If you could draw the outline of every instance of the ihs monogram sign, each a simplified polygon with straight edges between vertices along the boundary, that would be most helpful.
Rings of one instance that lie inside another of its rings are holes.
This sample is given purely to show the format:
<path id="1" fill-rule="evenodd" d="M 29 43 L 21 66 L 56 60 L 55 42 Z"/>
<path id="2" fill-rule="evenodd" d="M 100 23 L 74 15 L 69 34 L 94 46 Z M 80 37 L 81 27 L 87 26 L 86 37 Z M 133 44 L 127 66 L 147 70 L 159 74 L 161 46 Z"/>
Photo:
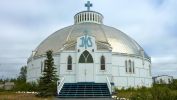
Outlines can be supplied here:
<path id="1" fill-rule="evenodd" d="M 80 39 L 81 43 L 80 41 L 81 45 L 80 43 L 79 47 L 85 47 L 86 50 L 88 47 L 92 47 L 93 43 L 92 42 L 92 38 L 86 34 L 84 35 L 86 36 L 81 37 Z"/>

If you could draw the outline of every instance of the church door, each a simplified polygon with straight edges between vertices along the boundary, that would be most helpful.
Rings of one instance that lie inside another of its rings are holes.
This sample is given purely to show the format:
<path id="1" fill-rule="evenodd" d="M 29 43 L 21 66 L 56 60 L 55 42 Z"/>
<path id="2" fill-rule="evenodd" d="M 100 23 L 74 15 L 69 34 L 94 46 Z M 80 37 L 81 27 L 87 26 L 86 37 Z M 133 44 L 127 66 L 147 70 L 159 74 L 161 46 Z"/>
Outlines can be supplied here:
<path id="1" fill-rule="evenodd" d="M 78 78 L 78 82 L 93 82 L 94 80 L 94 75 L 93 70 L 94 72 L 93 67 L 93 58 L 91 54 L 86 50 L 87 51 L 85 51 L 80 55 L 78 67 L 79 67 L 78 70 L 79 70 L 78 75 L 79 73 Z"/>

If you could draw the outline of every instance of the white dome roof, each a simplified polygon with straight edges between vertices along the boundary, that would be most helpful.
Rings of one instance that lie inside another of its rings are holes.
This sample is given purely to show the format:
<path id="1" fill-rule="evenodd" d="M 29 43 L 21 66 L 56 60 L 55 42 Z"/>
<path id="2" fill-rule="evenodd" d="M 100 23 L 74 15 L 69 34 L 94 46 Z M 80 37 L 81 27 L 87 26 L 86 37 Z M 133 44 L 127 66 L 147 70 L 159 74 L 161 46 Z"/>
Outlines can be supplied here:
<path id="1" fill-rule="evenodd" d="M 143 56 L 142 53 L 143 49 L 135 41 L 124 33 L 117 29 L 101 24 L 86 22 L 88 23 L 73 24 L 75 25 L 69 26 L 67 27 L 57 31 L 51 35 L 40 44 L 36 49 L 35 56 L 46 54 L 44 53 L 49 50 L 53 50 L 54 53 L 60 52 L 61 49 L 68 50 L 76 50 L 75 45 L 77 41 L 77 38 L 83 35 L 84 35 L 84 31 L 88 31 L 89 35 L 91 35 L 95 37 L 98 51 L 99 50 L 104 49 L 112 49 L 112 52 L 129 54 L 133 54 L 141 56 Z M 144 56 L 148 58 L 150 58 L 144 53 L 145 54 Z"/>
<path id="2" fill-rule="evenodd" d="M 107 26 L 103 24 L 103 15 L 97 12 L 88 10 L 90 6 L 89 6 L 87 11 L 83 11 L 78 13 L 74 16 L 74 25 L 69 26 L 64 28 L 57 31 L 51 35 L 40 44 L 36 49 L 33 55 L 34 56 L 39 56 L 44 54 L 49 50 L 53 50 L 54 53 L 57 53 L 61 51 L 62 50 L 76 50 L 76 46 L 77 38 L 84 35 L 87 30 L 87 32 L 88 34 L 95 37 L 97 48 L 97 50 L 112 50 L 113 53 L 127 54 L 134 55 L 143 56 L 147 58 L 149 58 L 144 51 L 139 45 L 138 43 L 124 33 L 117 29 L 112 27 Z"/>

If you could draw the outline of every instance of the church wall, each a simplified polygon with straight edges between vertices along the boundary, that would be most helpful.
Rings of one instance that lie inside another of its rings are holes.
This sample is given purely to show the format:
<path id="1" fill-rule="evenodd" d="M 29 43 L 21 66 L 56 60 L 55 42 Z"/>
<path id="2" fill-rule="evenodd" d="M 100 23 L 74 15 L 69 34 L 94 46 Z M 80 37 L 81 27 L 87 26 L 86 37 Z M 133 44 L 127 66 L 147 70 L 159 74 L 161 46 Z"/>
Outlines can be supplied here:
<path id="1" fill-rule="evenodd" d="M 152 78 L 146 78 L 145 81 L 145 83 L 147 87 L 151 87 L 152 83 Z"/>
<path id="2" fill-rule="evenodd" d="M 149 65 L 150 65 L 150 62 L 146 60 L 144 60 L 144 63 L 143 63 L 143 60 L 139 58 L 134 58 L 135 59 L 135 66 L 137 70 L 135 71 L 136 74 L 136 76 L 141 76 L 141 77 L 151 77 L 149 76 L 151 74 L 149 73 Z M 144 64 L 144 65 L 143 64 Z M 137 71 L 137 72 L 136 71 Z"/>
<path id="3" fill-rule="evenodd" d="M 112 70 L 111 69 L 111 54 L 108 52 L 97 52 L 95 58 L 95 63 L 97 70 L 97 74 L 103 74 L 104 71 L 104 74 L 110 74 Z M 102 54 L 105 58 L 105 70 L 103 71 L 104 70 L 100 70 L 100 65 L 101 65 L 100 61 Z"/>
<path id="4" fill-rule="evenodd" d="M 124 71 L 124 68 L 121 70 L 121 67 L 119 67 L 115 65 L 112 65 L 112 74 L 113 76 L 120 76 L 120 73 Z M 120 70 L 121 70 L 121 71 Z"/>
<path id="5" fill-rule="evenodd" d="M 36 58 L 31 60 L 27 65 L 27 82 L 33 82 L 31 81 L 37 82 L 37 81 L 42 74 L 42 72 L 44 68 L 44 60 L 47 58 L 43 56 L 43 57 Z M 59 67 L 58 69 L 59 65 L 59 62 L 60 58 L 59 57 L 61 56 L 57 55 L 54 55 L 53 58 L 54 58 L 54 62 L 55 66 L 57 69 L 55 70 L 59 71 Z M 59 73 L 56 74 L 59 75 Z"/>
<path id="6" fill-rule="evenodd" d="M 119 76 L 120 77 L 114 77 L 113 80 L 116 87 L 120 89 L 124 87 L 125 88 L 126 88 L 128 84 L 126 83 L 128 83 L 127 80 L 128 82 L 127 77 L 123 77 Z"/>
<path id="7" fill-rule="evenodd" d="M 134 87 L 135 85 L 135 77 L 128 77 L 128 86 L 130 87 Z"/>
<path id="8" fill-rule="evenodd" d="M 124 56 L 118 55 L 113 55 L 112 58 L 112 80 L 115 84 L 116 87 L 120 88 L 124 87 L 125 88 L 132 87 L 136 87 L 147 86 L 147 87 L 151 86 L 152 82 L 152 78 L 150 74 L 149 69 L 150 62 L 148 60 L 144 60 L 144 61 L 143 63 L 143 59 L 135 57 Z M 135 72 L 133 73 L 126 72 L 125 61 L 126 60 L 130 60 L 134 62 Z"/>
<path id="9" fill-rule="evenodd" d="M 107 77 L 111 76 L 112 71 L 111 62 L 111 53 L 108 51 L 97 51 L 95 54 L 95 66 L 94 67 L 96 68 L 95 73 L 95 82 L 106 82 L 106 77 L 109 76 Z M 105 58 L 105 70 L 101 70 L 101 66 L 100 68 L 101 64 L 100 62 L 101 56 L 104 56 Z"/>
<path id="10" fill-rule="evenodd" d="M 61 55 L 60 58 L 61 58 L 60 61 L 60 67 L 59 65 L 60 69 L 60 72 L 59 70 L 60 76 L 61 77 L 65 77 L 65 81 L 68 82 L 75 82 L 76 74 L 76 59 L 77 61 L 76 56 L 76 52 L 72 51 L 63 51 L 63 52 L 59 54 Z M 68 57 L 71 56 L 72 58 L 72 70 L 67 70 L 67 65 Z"/>
<path id="11" fill-rule="evenodd" d="M 141 78 L 139 77 L 140 78 L 135 78 L 135 86 L 137 87 L 141 87 L 143 85 L 144 79 L 145 78 Z"/>
<path id="12" fill-rule="evenodd" d="M 95 67 L 94 74 L 94 78 L 95 82 L 106 82 L 106 76 L 111 76 L 111 71 L 112 73 L 111 67 L 112 69 L 111 64 L 111 53 L 108 51 L 95 51 L 94 53 L 90 53 L 92 54 L 94 58 L 93 57 L 94 61 L 94 69 Z M 60 61 L 60 77 L 65 76 L 66 82 L 76 82 L 77 78 L 77 69 L 76 67 L 78 63 L 78 59 L 76 59 L 77 53 L 73 51 L 64 51 L 60 54 L 62 59 Z M 105 62 L 106 66 L 106 70 L 100 70 L 100 59 L 103 54 L 105 56 L 106 64 Z M 67 70 L 67 59 L 69 55 L 73 58 L 72 70 Z"/>
<path id="13" fill-rule="evenodd" d="M 41 71 L 41 62 L 43 61 L 44 57 L 40 58 L 39 58 L 31 60 L 27 65 L 27 82 L 31 82 L 32 81 L 37 82 L 37 78 L 38 80 L 39 78 L 40 77 L 42 72 Z"/>
<path id="14" fill-rule="evenodd" d="M 57 71 L 56 75 L 57 74 L 59 77 L 60 67 L 60 55 L 55 55 L 54 57 L 53 55 L 55 67 Z"/>
<path id="15" fill-rule="evenodd" d="M 143 66 L 142 59 L 134 57 L 130 57 L 118 55 L 113 55 L 108 51 L 95 51 L 94 56 L 95 54 L 94 63 L 94 69 L 95 67 L 94 78 L 95 82 L 106 82 L 106 76 L 109 76 L 109 79 L 114 83 L 116 87 L 120 88 L 124 87 L 125 88 L 132 87 L 151 86 L 152 82 L 152 79 L 149 72 L 149 68 L 150 62 L 146 60 L 145 59 L 144 64 Z M 61 55 L 55 55 L 54 58 L 54 62 L 56 66 L 59 76 L 62 77 L 64 76 L 66 80 L 64 81 L 69 82 L 76 82 L 76 76 L 77 70 L 76 72 L 77 60 L 77 56 L 76 52 L 72 51 L 66 51 L 61 53 L 59 54 Z M 27 74 L 27 80 L 28 82 L 32 81 L 36 81 L 41 75 L 41 62 L 43 62 L 45 58 L 46 57 L 40 57 L 42 58 L 37 58 L 33 60 L 30 61 L 27 66 L 28 73 Z M 127 73 L 125 69 L 125 60 L 127 60 L 130 59 L 133 61 L 134 61 L 135 67 L 135 73 L 133 74 Z M 103 54 L 104 55 L 106 60 L 106 70 L 104 71 L 100 70 L 100 58 Z M 67 71 L 67 59 L 69 55 L 72 57 L 73 64 L 72 65 L 72 70 Z"/>

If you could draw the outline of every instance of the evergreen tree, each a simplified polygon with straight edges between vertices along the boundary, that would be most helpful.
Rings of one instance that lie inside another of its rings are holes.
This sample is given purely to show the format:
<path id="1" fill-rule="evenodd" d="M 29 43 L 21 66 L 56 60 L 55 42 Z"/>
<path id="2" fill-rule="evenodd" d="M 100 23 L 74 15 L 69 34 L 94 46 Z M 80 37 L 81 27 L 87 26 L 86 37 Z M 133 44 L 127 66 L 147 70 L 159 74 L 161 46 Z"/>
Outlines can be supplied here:
<path id="1" fill-rule="evenodd" d="M 39 93 L 38 95 L 42 97 L 46 97 L 51 96 L 56 94 L 57 86 L 57 81 L 58 79 L 56 73 L 56 68 L 54 66 L 54 60 L 52 55 L 52 51 L 50 50 L 46 52 L 47 59 L 45 60 L 43 73 L 42 76 L 41 78 L 40 76 L 39 85 Z"/>
<path id="2" fill-rule="evenodd" d="M 26 82 L 27 70 L 27 66 L 22 66 L 20 70 L 20 74 L 17 79 L 20 81 Z"/>

